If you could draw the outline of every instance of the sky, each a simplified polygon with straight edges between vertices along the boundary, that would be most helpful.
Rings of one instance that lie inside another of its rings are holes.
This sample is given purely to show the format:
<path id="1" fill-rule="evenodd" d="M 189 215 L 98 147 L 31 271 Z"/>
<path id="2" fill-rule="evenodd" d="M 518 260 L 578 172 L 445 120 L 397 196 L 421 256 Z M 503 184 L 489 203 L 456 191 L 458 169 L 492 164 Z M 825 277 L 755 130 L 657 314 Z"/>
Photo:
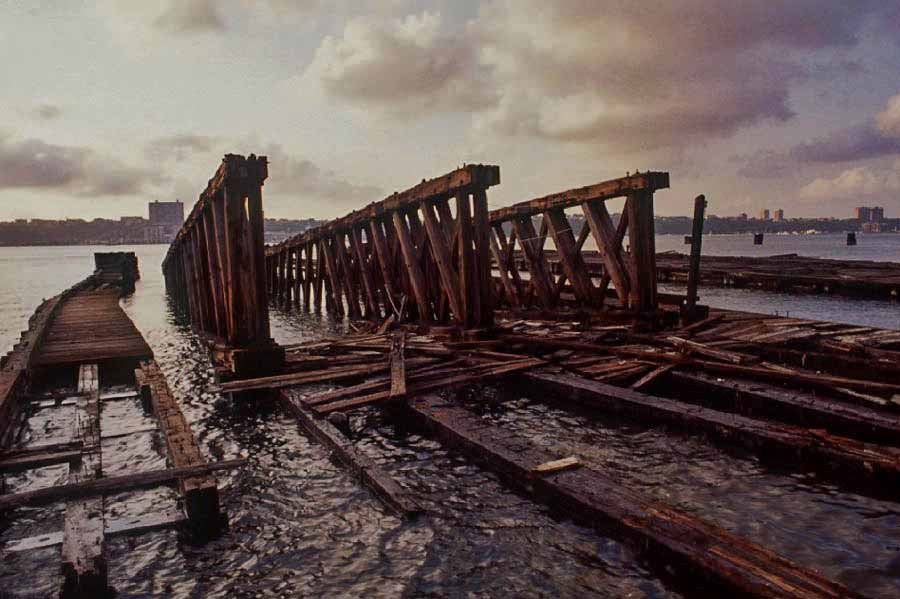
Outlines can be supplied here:
<path id="1" fill-rule="evenodd" d="M 226 153 L 267 155 L 271 166 L 263 194 L 266 216 L 276 218 L 333 218 L 467 163 L 499 164 L 502 184 L 488 191 L 492 208 L 649 169 L 671 172 L 671 189 L 656 193 L 657 215 L 691 214 L 693 197 L 704 192 L 714 215 L 783 208 L 787 216 L 851 216 L 854 205 L 883 205 L 887 216 L 900 217 L 900 0 L 655 0 L 429 0 L 158 0 L 0 0 L 0 219 L 146 216 L 147 201 L 180 199 L 192 205 Z"/>

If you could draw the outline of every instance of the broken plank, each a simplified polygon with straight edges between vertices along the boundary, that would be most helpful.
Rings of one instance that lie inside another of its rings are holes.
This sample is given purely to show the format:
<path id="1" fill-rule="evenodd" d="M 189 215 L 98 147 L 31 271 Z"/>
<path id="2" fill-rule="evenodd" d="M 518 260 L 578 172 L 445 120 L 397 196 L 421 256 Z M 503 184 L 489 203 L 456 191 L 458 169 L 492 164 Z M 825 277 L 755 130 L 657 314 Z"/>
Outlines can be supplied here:
<path id="1" fill-rule="evenodd" d="M 630 386 L 634 390 L 639 390 L 653 383 L 660 377 L 672 370 L 677 365 L 673 364 L 665 364 L 651 371 Z"/>
<path id="2" fill-rule="evenodd" d="M 485 367 L 474 367 L 470 370 L 462 374 L 414 384 L 408 388 L 407 397 L 411 397 L 425 392 L 479 382 L 487 379 L 523 371 L 546 364 L 543 360 L 531 359 L 526 359 L 518 362 L 509 363 L 502 365 L 489 365 Z M 313 410 L 319 414 L 326 414 L 333 411 L 353 409 L 391 399 L 390 391 L 386 391 L 355 398 L 314 406 Z"/>
<path id="3" fill-rule="evenodd" d="M 12 457 L 4 457 L 0 456 L 0 473 L 10 473 L 23 471 L 52 465 L 72 462 L 80 459 L 82 451 L 78 448 L 77 450 L 37 453 L 31 453 L 24 455 L 19 455 Z"/>
<path id="4" fill-rule="evenodd" d="M 672 399 L 659 397 L 601 383 L 577 376 L 541 372 L 526 374 L 526 378 L 554 392 L 540 395 L 546 401 L 573 401 L 606 411 L 628 414 L 671 424 L 690 430 L 700 431 L 714 439 L 741 446 L 752 451 L 777 458 L 780 463 L 791 457 L 797 462 L 807 465 L 826 475 L 836 475 L 843 480 L 870 491 L 881 489 L 896 489 L 900 482 L 900 449 L 862 442 L 808 429 L 752 419 L 741 415 L 722 412 Z"/>
<path id="5" fill-rule="evenodd" d="M 815 598 L 861 597 L 845 587 L 732 533 L 626 488 L 598 471 L 585 467 L 567 470 L 539 477 L 530 475 L 534 467 L 559 458 L 508 430 L 485 424 L 483 419 L 438 397 L 429 395 L 410 402 L 409 413 L 421 427 L 463 451 L 501 476 L 511 485 L 538 500 L 560 508 L 579 523 L 596 528 L 604 535 L 614 534 L 666 572 L 675 571 L 687 589 L 699 596 L 722 596 L 735 593 L 739 596 Z"/>
<path id="6" fill-rule="evenodd" d="M 406 394 L 406 379 L 405 356 L 406 335 L 402 332 L 393 335 L 391 346 L 391 351 L 389 357 L 390 361 L 391 381 L 390 393 L 392 397 L 402 396 Z"/>
<path id="7" fill-rule="evenodd" d="M 104 528 L 104 499 L 102 495 L 70 497 L 66 506 L 61 554 L 62 583 L 60 597 L 71 598 L 106 595 L 108 586 Z M 96 364 L 83 364 L 79 367 L 78 391 L 81 395 L 78 400 L 75 423 L 76 437 L 82 442 L 81 456 L 69 466 L 68 485 L 75 485 L 96 483 L 102 475 L 102 468 L 100 448 L 100 434 L 99 368 Z"/>
<path id="8" fill-rule="evenodd" d="M 422 507 L 379 466 L 369 458 L 358 451 L 346 437 L 330 422 L 315 417 L 290 390 L 283 389 L 278 392 L 277 396 L 282 404 L 297 420 L 305 431 L 314 439 L 335 453 L 340 462 L 352 470 L 355 476 L 374 492 L 376 496 L 397 514 L 408 517 L 422 512 Z"/>
<path id="9" fill-rule="evenodd" d="M 87 481 L 70 483 L 14 494 L 0 495 L 0 512 L 26 506 L 42 505 L 63 499 L 115 494 L 136 489 L 153 487 L 194 476 L 199 476 L 222 470 L 238 468 L 247 464 L 247 459 L 235 459 L 209 463 L 205 465 L 149 471 Z"/>

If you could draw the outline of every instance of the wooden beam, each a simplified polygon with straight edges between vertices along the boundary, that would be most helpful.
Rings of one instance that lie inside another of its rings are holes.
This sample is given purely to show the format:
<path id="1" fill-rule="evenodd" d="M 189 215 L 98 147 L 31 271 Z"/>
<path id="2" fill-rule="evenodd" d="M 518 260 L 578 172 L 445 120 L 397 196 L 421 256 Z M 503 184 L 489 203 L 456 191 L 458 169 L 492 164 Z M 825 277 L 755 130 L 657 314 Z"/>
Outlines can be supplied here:
<path id="1" fill-rule="evenodd" d="M 205 465 L 209 462 L 202 453 L 191 429 L 169 387 L 164 375 L 155 361 L 144 361 L 135 373 L 139 390 L 145 402 L 151 406 L 165 441 L 168 463 L 177 468 Z M 221 512 L 217 484 L 213 475 L 179 479 L 179 488 L 183 501 L 184 510 L 193 531 L 199 538 L 208 538 L 219 533 L 224 523 Z"/>
<path id="2" fill-rule="evenodd" d="M 644 190 L 652 191 L 669 187 L 669 174 L 664 172 L 646 172 L 566 191 L 556 193 L 540 198 L 522 202 L 509 207 L 502 208 L 492 211 L 489 216 L 490 222 L 494 224 L 518 218 L 524 218 L 533 216 L 555 208 L 569 208 L 585 202 L 603 201 L 617 197 L 625 196 L 632 192 Z"/>
<path id="3" fill-rule="evenodd" d="M 560 458 L 514 433 L 485 423 L 483 419 L 441 397 L 429 395 L 410 402 L 409 413 L 420 426 L 501 476 L 508 484 L 534 498 L 560 509 L 578 522 L 596 528 L 604 535 L 613 534 L 669 575 L 675 572 L 686 590 L 702 596 L 741 596 L 810 598 L 815 597 L 860 597 L 847 588 L 710 523 L 629 489 L 598 471 L 585 467 L 536 476 L 532 471 L 538 466 Z"/>
<path id="4" fill-rule="evenodd" d="M 104 528 L 104 498 L 100 496 L 88 497 L 70 497 L 66 507 L 61 555 L 62 584 L 60 596 L 64 598 L 76 598 L 107 595 L 108 586 Z M 69 465 L 68 486 L 94 484 L 102 479 L 99 388 L 99 370 L 97 364 L 84 364 L 79 367 L 78 386 L 79 397 L 75 420 L 76 436 L 82 443 L 81 459 Z"/>
<path id="5" fill-rule="evenodd" d="M 315 417 L 290 390 L 281 389 L 277 396 L 286 410 L 294 416 L 307 434 L 333 452 L 336 457 L 388 507 L 397 514 L 406 517 L 412 517 L 422 512 L 422 508 L 411 494 L 398 485 L 385 471 L 372 460 L 357 450 L 349 440 L 335 427 L 327 421 Z"/>
<path id="6" fill-rule="evenodd" d="M 616 288 L 616 294 L 624 306 L 629 306 L 629 291 L 630 287 L 627 272 L 621 260 L 620 245 L 615 244 L 616 232 L 612 225 L 611 218 L 604 204 L 597 202 L 593 203 L 585 202 L 582 207 L 586 222 L 590 229 L 596 244 L 601 254 L 605 269 Z M 606 290 L 601 288 L 602 293 Z"/>
<path id="7" fill-rule="evenodd" d="M 157 470 L 71 483 L 13 494 L 0 495 L 0 512 L 25 506 L 43 505 L 63 499 L 89 498 L 137 489 L 154 487 L 181 479 L 205 475 L 217 471 L 242 467 L 248 463 L 245 458 L 210 463 L 205 465 Z"/>
<path id="8" fill-rule="evenodd" d="M 418 260 L 418 251 L 413 243 L 405 216 L 399 212 L 392 212 L 392 219 L 394 227 L 400 245 L 407 274 L 413 293 L 420 318 L 429 319 L 432 314 L 428 299 L 426 282 Z"/>

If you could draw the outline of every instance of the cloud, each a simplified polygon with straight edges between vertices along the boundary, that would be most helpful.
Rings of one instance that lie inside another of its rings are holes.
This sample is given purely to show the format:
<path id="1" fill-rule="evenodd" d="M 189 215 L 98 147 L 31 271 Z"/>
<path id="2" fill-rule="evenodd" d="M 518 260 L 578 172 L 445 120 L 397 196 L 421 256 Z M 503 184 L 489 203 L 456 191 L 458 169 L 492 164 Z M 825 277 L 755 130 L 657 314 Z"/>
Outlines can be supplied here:
<path id="1" fill-rule="evenodd" d="M 58 105 L 44 103 L 46 104 L 40 104 L 34 108 L 32 113 L 35 118 L 42 120 L 52 120 L 62 116 L 62 110 Z"/>
<path id="2" fill-rule="evenodd" d="M 89 148 L 57 145 L 34 139 L 15 141 L 5 136 L 0 136 L 0 189 L 56 189 L 78 195 L 91 197 L 133 195 L 140 193 L 149 185 L 158 185 L 165 181 L 165 177 L 151 170 L 128 166 L 113 158 L 99 156 Z"/>
<path id="3" fill-rule="evenodd" d="M 877 115 L 876 120 L 879 131 L 886 136 L 900 139 L 900 93 L 890 98 L 884 111 Z"/>
<path id="4" fill-rule="evenodd" d="M 269 178 L 266 183 L 267 194 L 295 197 L 299 201 L 303 202 L 311 200 L 326 200 L 335 208 L 335 212 L 344 212 L 384 198 L 384 192 L 380 188 L 367 185 L 358 185 L 338 177 L 335 173 L 322 169 L 311 161 L 290 156 L 280 145 L 271 144 L 259 153 L 267 156 L 269 163 Z"/>
<path id="5" fill-rule="evenodd" d="M 226 24 L 217 7 L 215 0 L 171 0 L 163 12 L 158 15 L 154 21 L 154 27 L 173 33 L 188 34 L 225 31 Z"/>
<path id="6" fill-rule="evenodd" d="M 477 50 L 467 36 L 447 35 L 441 31 L 442 19 L 440 14 L 425 11 L 420 15 L 410 15 L 400 19 L 388 19 L 367 16 L 350 19 L 339 37 L 326 36 L 317 50 L 305 76 L 317 80 L 330 95 L 349 101 L 379 107 L 395 115 L 425 112 L 431 110 L 475 110 L 486 107 L 496 101 L 484 69 L 478 63 Z"/>
<path id="7" fill-rule="evenodd" d="M 735 156 L 733 161 L 742 163 L 738 174 L 750 177 L 772 177 L 811 164 L 835 164 L 889 156 L 900 155 L 900 94 L 889 99 L 886 108 L 871 122 L 859 124 L 838 130 L 816 139 L 798 144 L 783 152 L 761 150 L 748 156 Z"/>
<path id="8" fill-rule="evenodd" d="M 800 199 L 819 202 L 838 200 L 866 201 L 870 200 L 884 203 L 888 195 L 895 196 L 900 190 L 900 159 L 891 166 L 885 167 L 863 166 L 845 170 L 833 178 L 818 178 L 803 186 L 800 191 Z"/>
<path id="9" fill-rule="evenodd" d="M 182 160 L 191 154 L 200 153 L 209 153 L 222 142 L 219 138 L 208 136 L 192 134 L 177 134 L 150 140 L 145 146 L 145 153 L 148 157 L 156 159 L 171 159 Z"/>
<path id="10" fill-rule="evenodd" d="M 840 63 L 839 51 L 853 48 L 866 21 L 883 5 L 873 0 L 850 4 L 815 0 L 780 0 L 764 3 L 724 3 L 700 0 L 647 4 L 622 0 L 599 2 L 584 0 L 494 0 L 483 4 L 476 19 L 462 27 L 448 28 L 437 13 L 425 12 L 400 19 L 358 18 L 349 22 L 340 36 L 324 39 L 306 73 L 334 98 L 409 117 L 424 117 L 435 111 L 473 112 L 476 134 L 523 135 L 551 141 L 593 145 L 620 152 L 671 147 L 726 137 L 763 121 L 785 122 L 795 115 L 790 103 L 791 88 L 823 69 L 809 57 L 820 49 L 829 51 L 828 64 Z"/>

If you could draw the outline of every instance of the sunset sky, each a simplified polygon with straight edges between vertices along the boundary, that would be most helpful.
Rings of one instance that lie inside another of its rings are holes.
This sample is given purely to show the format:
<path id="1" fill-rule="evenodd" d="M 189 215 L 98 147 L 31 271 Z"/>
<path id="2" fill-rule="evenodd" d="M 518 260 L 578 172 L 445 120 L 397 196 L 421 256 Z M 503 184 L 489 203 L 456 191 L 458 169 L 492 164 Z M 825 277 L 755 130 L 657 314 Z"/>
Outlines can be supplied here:
<path id="1" fill-rule="evenodd" d="M 670 171 L 673 189 L 657 194 L 657 214 L 689 214 L 693 196 L 706 193 L 712 213 L 723 215 L 784 207 L 787 216 L 851 216 L 853 205 L 883 204 L 887 216 L 900 217 L 900 0 L 667 1 L 601 0 L 372 1 L 328 0 L 28 1 L 0 0 L 0 106 L 0 219 L 146 215 L 146 202 L 178 198 L 192 204 L 226 152 L 268 154 L 271 174 L 264 191 L 267 217 L 334 217 L 468 162 L 500 164 L 503 183 L 488 194 L 492 208 L 642 170 Z"/>

